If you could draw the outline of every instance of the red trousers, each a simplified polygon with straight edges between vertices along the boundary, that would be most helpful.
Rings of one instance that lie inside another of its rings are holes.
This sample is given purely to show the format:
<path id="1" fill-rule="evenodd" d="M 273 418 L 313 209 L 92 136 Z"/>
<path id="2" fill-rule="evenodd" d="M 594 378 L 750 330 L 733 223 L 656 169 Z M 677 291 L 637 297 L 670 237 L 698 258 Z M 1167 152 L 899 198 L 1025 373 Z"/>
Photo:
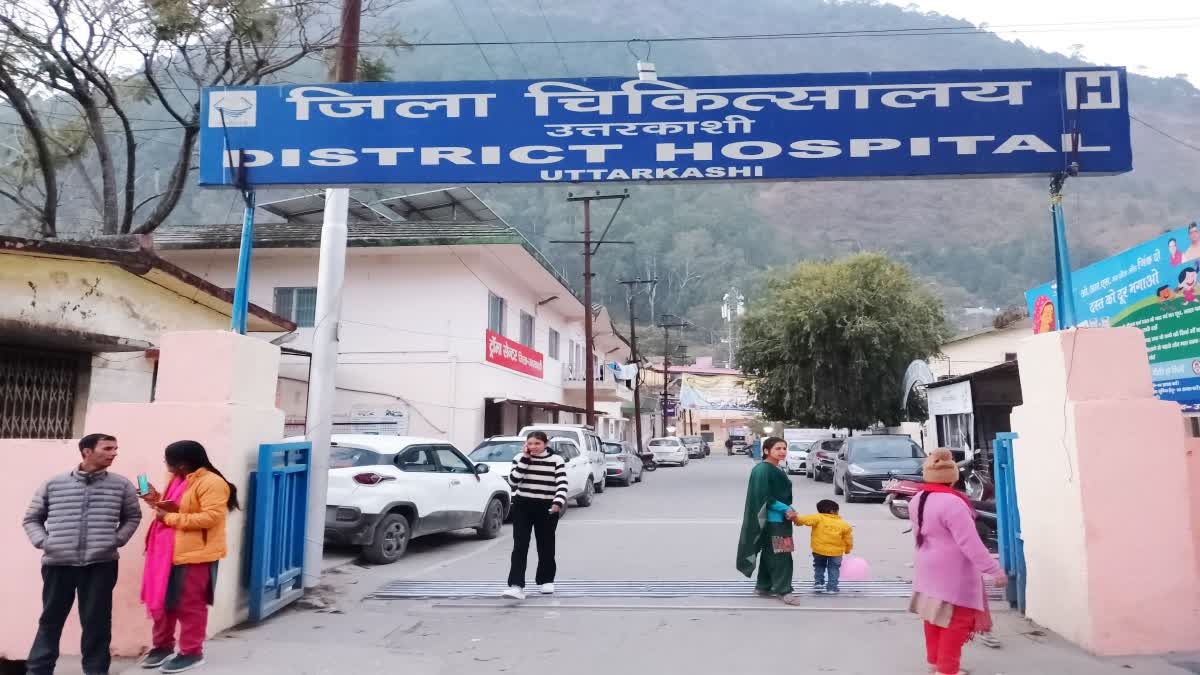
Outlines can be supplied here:
<path id="1" fill-rule="evenodd" d="M 938 674 L 957 675 L 960 671 L 961 650 L 975 629 L 977 610 L 955 606 L 949 624 L 945 629 L 924 621 L 928 665 L 934 666 Z"/>
<path id="2" fill-rule="evenodd" d="M 183 655 L 201 655 L 203 651 L 203 644 L 206 637 L 208 606 L 207 602 L 211 572 L 209 564 L 187 565 L 183 584 L 176 607 L 165 610 L 161 617 L 153 620 L 153 649 L 174 650 L 176 643 L 175 638 L 176 624 L 179 628 L 179 653 Z"/>

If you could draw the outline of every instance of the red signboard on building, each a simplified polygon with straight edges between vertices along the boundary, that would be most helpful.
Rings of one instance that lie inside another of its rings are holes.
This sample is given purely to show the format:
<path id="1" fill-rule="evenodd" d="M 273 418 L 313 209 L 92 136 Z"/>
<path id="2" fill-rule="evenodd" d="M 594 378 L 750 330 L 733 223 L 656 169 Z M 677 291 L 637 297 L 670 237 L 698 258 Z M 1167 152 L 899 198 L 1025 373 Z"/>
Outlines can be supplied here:
<path id="1" fill-rule="evenodd" d="M 485 348 L 487 361 L 519 372 L 539 378 L 543 378 L 543 354 L 489 330 L 486 333 L 486 343 Z"/>

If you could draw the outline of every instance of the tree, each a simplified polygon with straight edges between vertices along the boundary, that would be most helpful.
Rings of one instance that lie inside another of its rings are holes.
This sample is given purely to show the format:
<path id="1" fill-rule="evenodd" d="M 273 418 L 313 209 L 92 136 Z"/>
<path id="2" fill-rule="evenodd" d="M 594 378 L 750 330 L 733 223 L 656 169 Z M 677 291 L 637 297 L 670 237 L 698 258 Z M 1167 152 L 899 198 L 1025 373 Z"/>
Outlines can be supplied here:
<path id="1" fill-rule="evenodd" d="M 75 210 L 74 218 L 95 223 L 103 234 L 149 233 L 163 223 L 179 202 L 187 185 L 200 126 L 200 92 L 203 87 L 257 85 L 309 58 L 321 59 L 336 48 L 339 0 L 0 0 L 0 99 L 17 112 L 23 137 L 7 145 L 0 177 L 0 196 L 16 204 L 27 222 L 47 237 L 57 236 L 67 180 L 83 184 L 84 190 L 70 190 L 95 196 L 92 204 Z M 166 185 L 147 195 L 138 186 L 139 139 L 166 128 L 179 131 Z M 370 19 L 400 0 L 364 3 L 364 26 L 372 26 Z M 380 79 L 384 72 L 378 59 L 365 58 L 362 63 L 369 79 Z M 402 46 L 401 40 L 376 34 L 362 39 L 386 46 Z"/>
<path id="2" fill-rule="evenodd" d="M 876 423 L 895 424 L 905 414 L 900 408 L 902 379 L 909 362 L 936 354 L 949 335 L 939 300 L 914 277 L 908 268 L 880 254 L 864 253 L 829 262 L 804 262 L 786 276 L 770 279 L 765 299 L 750 310 L 743 323 L 739 366 L 757 379 L 753 389 L 764 417 L 815 427 L 866 428 Z"/>

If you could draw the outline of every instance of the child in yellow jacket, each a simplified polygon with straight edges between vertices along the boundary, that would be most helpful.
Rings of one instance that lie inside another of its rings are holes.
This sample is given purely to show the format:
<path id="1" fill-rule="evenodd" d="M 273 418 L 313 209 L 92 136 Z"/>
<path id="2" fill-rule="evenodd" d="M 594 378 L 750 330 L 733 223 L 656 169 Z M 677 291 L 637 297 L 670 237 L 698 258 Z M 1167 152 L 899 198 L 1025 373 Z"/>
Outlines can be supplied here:
<path id="1" fill-rule="evenodd" d="M 840 517 L 838 503 L 831 500 L 822 500 L 817 503 L 817 514 L 795 516 L 794 523 L 798 526 L 811 526 L 812 530 L 810 545 L 813 553 L 815 592 L 839 593 L 838 586 L 842 556 L 850 553 L 853 547 L 852 527 Z"/>

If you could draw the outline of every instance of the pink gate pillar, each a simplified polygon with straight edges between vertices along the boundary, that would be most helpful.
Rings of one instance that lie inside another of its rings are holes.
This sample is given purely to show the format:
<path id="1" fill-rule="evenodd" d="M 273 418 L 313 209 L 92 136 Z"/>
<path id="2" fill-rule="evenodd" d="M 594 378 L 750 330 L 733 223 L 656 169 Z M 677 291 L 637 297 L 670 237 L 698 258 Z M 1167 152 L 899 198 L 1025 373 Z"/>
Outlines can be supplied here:
<path id="1" fill-rule="evenodd" d="M 262 340 L 223 331 L 170 332 L 162 337 L 155 401 L 147 404 L 117 403 L 98 404 L 89 409 L 86 428 L 118 436 L 120 452 L 114 468 L 131 479 L 144 472 L 160 490 L 165 482 L 164 447 L 174 441 L 188 439 L 203 443 L 214 465 L 237 487 L 243 510 L 231 513 L 227 522 L 227 557 L 221 563 L 213 607 L 209 619 L 210 635 L 246 619 L 247 602 L 241 577 L 243 551 L 249 552 L 244 539 L 245 510 L 249 497 L 249 473 L 256 466 L 258 445 L 282 439 L 285 415 L 275 405 L 280 348 Z M 113 651 L 121 655 L 136 654 L 149 644 L 149 625 L 139 601 L 144 534 L 151 514 L 144 509 L 143 529 L 124 550 L 114 609 Z"/>
<path id="2" fill-rule="evenodd" d="M 1133 327 L 1059 331 L 1025 339 L 1019 350 L 1023 405 L 1013 411 L 1015 477 L 1028 571 L 1027 616 L 1089 650 L 1100 655 L 1148 654 L 1200 648 L 1200 588 L 1196 579 L 1198 527 L 1192 511 L 1200 486 L 1188 480 L 1190 466 L 1179 405 L 1154 398 L 1145 343 L 1141 331 Z"/>

